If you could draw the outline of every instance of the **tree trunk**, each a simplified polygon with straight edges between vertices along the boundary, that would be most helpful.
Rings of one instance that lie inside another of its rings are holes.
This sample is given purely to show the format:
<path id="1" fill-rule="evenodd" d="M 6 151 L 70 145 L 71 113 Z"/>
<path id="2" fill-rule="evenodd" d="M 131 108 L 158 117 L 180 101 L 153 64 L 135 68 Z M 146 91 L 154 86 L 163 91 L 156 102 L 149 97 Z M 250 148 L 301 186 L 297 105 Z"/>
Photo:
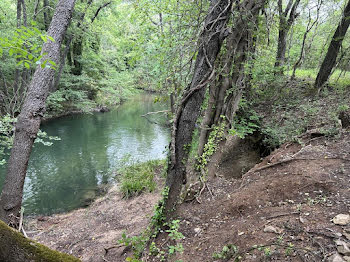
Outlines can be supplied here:
<path id="1" fill-rule="evenodd" d="M 44 26 L 46 31 L 48 30 L 49 26 L 49 10 L 50 12 L 49 7 L 48 0 L 43 0 L 43 8 L 44 22 Z"/>
<path id="2" fill-rule="evenodd" d="M 296 10 L 300 2 L 300 0 L 296 0 L 293 5 L 293 0 L 289 0 L 289 1 L 285 10 L 284 12 L 282 9 L 282 0 L 278 0 L 279 18 L 279 32 L 278 45 L 276 57 L 275 67 L 281 67 L 284 65 L 285 61 L 286 48 L 287 44 L 287 39 L 288 33 L 291 27 L 298 15 L 296 12 Z M 288 18 L 288 14 L 289 12 L 289 16 Z"/>
<path id="3" fill-rule="evenodd" d="M 42 68 L 38 66 L 35 71 L 34 75 L 28 89 L 28 93 L 26 97 L 16 125 L 14 141 L 9 160 L 7 174 L 0 198 L 0 218 L 8 224 L 17 225 L 18 216 L 22 203 L 23 187 L 29 159 L 33 144 L 40 126 L 41 120 L 45 110 L 45 104 L 49 89 L 49 86 L 54 76 L 54 71 L 49 68 Z M 55 42 L 48 40 L 43 46 L 42 53 L 48 53 L 43 59 L 47 59 L 57 63 L 60 57 L 60 47 L 73 12 L 75 0 L 60 0 L 57 5 L 56 10 L 48 31 L 48 35 L 54 38 Z"/>
<path id="4" fill-rule="evenodd" d="M 58 88 L 63 71 L 65 65 L 66 57 L 68 57 L 69 51 L 70 53 L 70 48 L 73 37 L 73 35 L 69 35 L 67 40 L 66 41 L 66 45 L 63 53 L 60 60 L 58 72 L 57 72 L 56 76 L 55 76 L 50 89 L 50 92 L 55 92 Z"/>
<path id="5" fill-rule="evenodd" d="M 169 188 L 169 194 L 166 203 L 166 210 L 171 211 L 177 202 L 183 184 L 186 180 L 185 170 L 185 166 L 188 156 L 188 148 L 192 141 L 192 135 L 195 128 L 195 124 L 200 113 L 200 108 L 204 99 L 205 91 L 205 87 L 210 80 L 214 70 L 214 64 L 217 56 L 221 48 L 225 35 L 225 31 L 227 23 L 230 17 L 232 4 L 231 0 L 213 0 L 209 8 L 208 14 L 205 20 L 205 25 L 200 37 L 200 43 L 193 76 L 191 83 L 185 91 L 181 103 L 178 107 L 174 122 L 171 146 L 171 158 L 168 169 L 168 174 L 166 184 Z"/>
<path id="6" fill-rule="evenodd" d="M 340 23 L 337 28 L 334 34 L 327 52 L 319 71 L 315 83 L 315 88 L 320 90 L 325 83 L 328 79 L 333 68 L 336 62 L 337 56 L 342 42 L 350 24 L 350 2 L 349 0 L 344 10 L 343 16 Z"/>
<path id="7" fill-rule="evenodd" d="M 41 261 L 60 262 L 64 261 L 75 262 L 81 261 L 77 258 L 73 257 L 66 254 L 55 251 L 48 248 L 27 238 L 26 238 L 17 231 L 7 226 L 4 222 L 0 221 L 0 261 L 5 262 L 22 262 Z"/>
<path id="8" fill-rule="evenodd" d="M 74 41 L 73 42 L 72 47 L 72 51 L 73 67 L 71 70 L 72 74 L 78 76 L 82 74 L 83 67 L 81 62 L 81 58 L 83 50 L 83 44 L 82 37 L 81 35 Z"/>
<path id="9" fill-rule="evenodd" d="M 170 190 L 166 204 L 166 210 L 171 211 L 175 206 L 182 188 L 182 184 L 186 183 L 186 164 L 189 150 L 195 125 L 200 113 L 200 108 L 203 102 L 205 93 L 205 88 L 215 74 L 214 64 L 223 42 L 224 38 L 229 34 L 226 26 L 230 18 L 232 2 L 228 0 L 212 1 L 205 22 L 205 26 L 200 38 L 200 43 L 191 83 L 185 91 L 181 103 L 178 108 L 173 128 L 171 147 L 171 158 L 168 169 L 167 184 Z M 238 4 L 235 8 L 237 8 L 237 17 L 238 21 L 242 20 L 241 11 L 254 12 L 261 9 L 266 0 L 245 0 L 242 4 Z M 237 34 L 243 29 L 236 24 L 233 33 Z M 167 218 L 170 219 L 168 212 Z M 246 10 L 240 10 L 241 7 Z"/>
<path id="10" fill-rule="evenodd" d="M 215 85 L 215 81 L 212 81 L 214 82 L 210 85 L 209 92 L 209 97 L 208 106 L 206 110 L 202 121 L 199 138 L 198 143 L 198 148 L 197 153 L 199 157 L 203 154 L 205 145 L 207 142 L 208 138 L 213 122 L 215 111 L 215 105 L 219 89 L 217 89 Z"/>

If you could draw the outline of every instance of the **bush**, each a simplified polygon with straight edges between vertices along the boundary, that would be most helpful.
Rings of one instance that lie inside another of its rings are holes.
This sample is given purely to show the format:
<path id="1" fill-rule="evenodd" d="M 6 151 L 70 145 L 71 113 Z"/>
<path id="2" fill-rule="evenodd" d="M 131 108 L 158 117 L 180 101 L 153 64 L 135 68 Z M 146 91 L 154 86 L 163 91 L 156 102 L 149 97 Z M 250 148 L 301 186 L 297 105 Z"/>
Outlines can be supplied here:
<path id="1" fill-rule="evenodd" d="M 164 166 L 164 160 L 152 160 L 142 163 L 135 163 L 129 166 L 126 166 L 120 169 L 118 173 L 121 174 L 119 179 L 120 183 L 120 189 L 126 199 L 140 194 L 145 191 L 152 192 L 155 190 L 157 184 L 154 180 L 155 173 L 159 170 Z"/>

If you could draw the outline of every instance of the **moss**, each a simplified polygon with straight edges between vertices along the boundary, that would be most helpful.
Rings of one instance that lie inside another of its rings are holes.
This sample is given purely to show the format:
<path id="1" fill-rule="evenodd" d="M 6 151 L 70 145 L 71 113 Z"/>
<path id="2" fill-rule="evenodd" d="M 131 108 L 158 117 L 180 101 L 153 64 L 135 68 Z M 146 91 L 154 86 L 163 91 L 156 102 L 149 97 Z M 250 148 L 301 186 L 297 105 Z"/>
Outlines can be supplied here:
<path id="1" fill-rule="evenodd" d="M 36 242 L 26 238 L 22 235 L 13 229 L 7 226 L 4 222 L 0 221 L 0 261 L 9 262 L 24 262 L 28 261 L 53 262 L 71 262 L 80 261 L 79 259 L 69 255 L 52 250 L 47 247 Z"/>

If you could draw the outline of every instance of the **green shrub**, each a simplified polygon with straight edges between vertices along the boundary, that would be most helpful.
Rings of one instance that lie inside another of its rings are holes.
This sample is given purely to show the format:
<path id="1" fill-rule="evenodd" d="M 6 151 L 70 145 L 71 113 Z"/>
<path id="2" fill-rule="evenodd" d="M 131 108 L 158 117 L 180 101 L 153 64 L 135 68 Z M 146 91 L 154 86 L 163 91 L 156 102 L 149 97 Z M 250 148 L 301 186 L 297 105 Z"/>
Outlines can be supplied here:
<path id="1" fill-rule="evenodd" d="M 152 160 L 142 163 L 135 163 L 129 166 L 126 166 L 120 169 L 118 173 L 121 174 L 119 179 L 120 183 L 120 189 L 126 199 L 140 194 L 145 191 L 152 192 L 156 189 L 156 183 L 154 180 L 155 172 L 164 166 L 164 160 Z"/>

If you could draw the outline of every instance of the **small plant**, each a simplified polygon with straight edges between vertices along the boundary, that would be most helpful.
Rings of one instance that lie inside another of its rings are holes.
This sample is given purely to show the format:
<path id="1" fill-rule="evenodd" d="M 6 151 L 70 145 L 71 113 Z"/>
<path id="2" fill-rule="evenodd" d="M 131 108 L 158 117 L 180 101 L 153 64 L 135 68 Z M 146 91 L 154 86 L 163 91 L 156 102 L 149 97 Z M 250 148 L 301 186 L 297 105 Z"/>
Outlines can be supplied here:
<path id="1" fill-rule="evenodd" d="M 155 233 L 156 235 L 162 226 L 164 226 L 166 217 L 165 216 L 165 203 L 168 197 L 169 193 L 169 187 L 165 187 L 162 192 L 162 197 L 161 199 L 156 206 L 154 214 L 151 219 L 151 226 L 154 227 Z"/>
<path id="2" fill-rule="evenodd" d="M 294 247 L 295 246 L 291 243 L 288 243 L 288 245 L 285 251 L 285 253 L 288 257 L 289 256 L 293 253 Z"/>
<path id="3" fill-rule="evenodd" d="M 272 253 L 270 248 L 268 247 L 266 247 L 262 250 L 264 251 L 264 255 L 267 257 L 270 257 Z"/>
<path id="4" fill-rule="evenodd" d="M 147 242 L 149 238 L 147 233 L 145 230 L 145 232 L 138 236 L 128 237 L 127 236 L 125 232 L 122 234 L 122 238 L 123 239 L 119 240 L 119 243 L 124 245 L 127 247 L 131 247 L 134 257 L 132 258 L 127 258 L 126 261 L 136 262 L 140 260 L 137 260 L 140 258 L 143 252 Z"/>
<path id="5" fill-rule="evenodd" d="M 271 257 L 272 253 L 272 251 L 270 247 L 270 246 L 259 245 L 255 245 L 254 244 L 253 249 L 257 249 L 259 251 L 263 252 L 264 256 L 267 257 Z M 274 244 L 271 245 L 277 245 L 277 246 L 281 245 L 277 242 Z"/>
<path id="6" fill-rule="evenodd" d="M 214 252 L 212 256 L 214 259 L 227 260 L 231 259 L 234 256 L 238 254 L 238 249 L 235 245 L 231 244 L 227 245 L 225 245 L 222 249 L 222 251 L 218 252 Z M 234 261 L 236 262 L 240 260 L 242 258 L 238 256 Z"/>
<path id="7" fill-rule="evenodd" d="M 207 165 L 210 158 L 215 152 L 219 144 L 224 138 L 225 132 L 224 132 L 226 124 L 225 117 L 222 116 L 223 120 L 221 124 L 219 126 L 215 126 L 210 134 L 207 142 L 204 147 L 204 150 L 202 155 L 198 157 L 197 161 L 198 163 L 196 167 L 197 170 L 204 170 Z"/>

